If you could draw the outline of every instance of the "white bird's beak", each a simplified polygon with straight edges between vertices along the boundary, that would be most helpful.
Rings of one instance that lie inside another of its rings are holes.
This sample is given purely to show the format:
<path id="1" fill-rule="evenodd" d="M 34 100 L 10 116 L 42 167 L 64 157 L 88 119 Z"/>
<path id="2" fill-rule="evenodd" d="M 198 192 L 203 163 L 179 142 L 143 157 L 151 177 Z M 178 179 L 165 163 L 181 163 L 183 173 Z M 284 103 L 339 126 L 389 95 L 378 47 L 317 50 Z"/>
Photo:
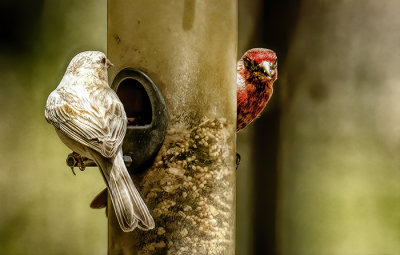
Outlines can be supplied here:
<path id="1" fill-rule="evenodd" d="M 114 66 L 108 58 L 107 57 L 106 63 L 107 67 Z"/>

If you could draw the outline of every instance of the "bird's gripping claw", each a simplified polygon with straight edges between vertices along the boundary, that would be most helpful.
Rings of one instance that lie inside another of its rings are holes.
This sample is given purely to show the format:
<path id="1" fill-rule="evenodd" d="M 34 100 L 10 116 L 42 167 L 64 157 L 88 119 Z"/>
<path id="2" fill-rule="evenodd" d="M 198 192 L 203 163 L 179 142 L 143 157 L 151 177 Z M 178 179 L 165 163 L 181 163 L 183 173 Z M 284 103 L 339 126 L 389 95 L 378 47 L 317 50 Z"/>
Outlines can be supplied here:
<path id="1" fill-rule="evenodd" d="M 76 174 L 74 170 L 74 166 L 76 166 L 82 171 L 84 171 L 86 168 L 86 166 L 83 159 L 81 155 L 75 152 L 73 152 L 69 154 L 67 158 L 67 165 L 69 165 L 71 169 L 73 174 L 76 175 Z"/>

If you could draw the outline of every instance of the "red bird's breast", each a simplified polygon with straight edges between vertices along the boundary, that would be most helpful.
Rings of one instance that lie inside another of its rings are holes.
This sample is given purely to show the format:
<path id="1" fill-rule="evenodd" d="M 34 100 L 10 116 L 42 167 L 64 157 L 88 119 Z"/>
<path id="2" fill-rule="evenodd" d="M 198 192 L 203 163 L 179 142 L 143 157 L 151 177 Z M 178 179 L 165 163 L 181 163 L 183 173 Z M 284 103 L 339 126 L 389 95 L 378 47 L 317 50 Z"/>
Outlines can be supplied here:
<path id="1" fill-rule="evenodd" d="M 259 89 L 253 84 L 249 84 L 244 88 L 238 89 L 237 94 L 237 132 L 252 122 L 263 110 L 267 104 L 273 92 L 273 89 L 268 87 L 269 86 L 264 86 L 264 89 Z"/>

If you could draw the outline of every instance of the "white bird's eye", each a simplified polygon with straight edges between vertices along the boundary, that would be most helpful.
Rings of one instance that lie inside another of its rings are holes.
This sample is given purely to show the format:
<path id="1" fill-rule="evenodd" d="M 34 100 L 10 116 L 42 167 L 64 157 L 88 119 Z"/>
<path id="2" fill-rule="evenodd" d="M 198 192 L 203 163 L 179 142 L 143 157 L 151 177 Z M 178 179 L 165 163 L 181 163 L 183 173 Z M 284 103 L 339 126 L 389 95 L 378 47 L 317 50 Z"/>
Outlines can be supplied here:
<path id="1" fill-rule="evenodd" d="M 103 64 L 106 64 L 106 57 L 103 57 L 101 60 L 102 65 Z"/>

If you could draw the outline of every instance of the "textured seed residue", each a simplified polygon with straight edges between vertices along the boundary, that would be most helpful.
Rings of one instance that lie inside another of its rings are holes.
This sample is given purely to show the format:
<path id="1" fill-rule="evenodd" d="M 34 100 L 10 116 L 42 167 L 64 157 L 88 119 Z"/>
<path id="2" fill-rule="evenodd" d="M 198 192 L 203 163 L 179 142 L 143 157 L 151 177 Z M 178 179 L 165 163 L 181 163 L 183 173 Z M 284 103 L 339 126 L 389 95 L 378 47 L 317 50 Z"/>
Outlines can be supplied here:
<path id="1" fill-rule="evenodd" d="M 141 183 L 143 196 L 156 222 L 155 230 L 140 233 L 139 254 L 234 254 L 234 178 L 235 172 L 232 134 L 224 119 L 203 119 L 199 124 L 193 127 L 170 127 L 166 140 L 157 157 L 153 166 L 146 174 Z"/>

